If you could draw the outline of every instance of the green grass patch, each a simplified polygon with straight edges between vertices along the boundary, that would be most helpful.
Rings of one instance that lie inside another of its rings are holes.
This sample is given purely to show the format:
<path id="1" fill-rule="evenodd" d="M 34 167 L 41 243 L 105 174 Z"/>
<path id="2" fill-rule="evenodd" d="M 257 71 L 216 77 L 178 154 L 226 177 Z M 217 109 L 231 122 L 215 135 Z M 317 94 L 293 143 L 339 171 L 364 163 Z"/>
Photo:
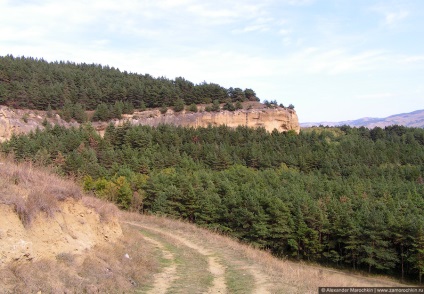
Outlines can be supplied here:
<path id="1" fill-rule="evenodd" d="M 142 229 L 141 233 L 147 237 L 154 239 L 161 243 L 164 247 L 174 255 L 174 260 L 164 259 L 158 247 L 158 261 L 161 266 L 161 268 L 169 266 L 174 261 L 177 267 L 177 273 L 176 271 L 177 278 L 171 285 L 167 292 L 171 294 L 176 293 L 202 293 L 212 285 L 213 280 L 213 276 L 208 270 L 208 257 L 201 254 L 195 250 L 173 240 L 170 237 L 164 236 L 159 233 Z M 146 290 L 151 289 L 153 285 L 150 285 Z"/>

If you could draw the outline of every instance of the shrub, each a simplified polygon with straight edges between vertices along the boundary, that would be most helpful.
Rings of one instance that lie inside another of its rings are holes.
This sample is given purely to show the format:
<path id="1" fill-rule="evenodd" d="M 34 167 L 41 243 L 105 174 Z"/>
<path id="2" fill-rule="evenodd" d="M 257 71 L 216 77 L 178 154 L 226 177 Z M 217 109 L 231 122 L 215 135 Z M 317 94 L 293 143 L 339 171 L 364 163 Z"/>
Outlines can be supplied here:
<path id="1" fill-rule="evenodd" d="M 166 113 L 168 109 L 167 106 L 163 105 L 160 109 L 161 114 L 165 114 Z"/>
<path id="2" fill-rule="evenodd" d="M 188 111 L 196 113 L 197 111 L 198 113 L 198 110 L 197 105 L 193 103 L 193 105 L 192 103 L 189 107 L 188 105 Z"/>
<path id="3" fill-rule="evenodd" d="M 243 109 L 243 106 L 241 102 L 239 101 L 238 100 L 235 104 L 235 108 L 236 110 Z"/>
<path id="4" fill-rule="evenodd" d="M 26 123 L 28 123 L 28 119 L 29 117 L 27 113 L 26 113 L 22 116 L 22 120 Z"/>
<path id="5" fill-rule="evenodd" d="M 237 110 L 236 109 L 236 108 L 232 102 L 227 102 L 223 107 L 224 110 L 233 111 Z"/>

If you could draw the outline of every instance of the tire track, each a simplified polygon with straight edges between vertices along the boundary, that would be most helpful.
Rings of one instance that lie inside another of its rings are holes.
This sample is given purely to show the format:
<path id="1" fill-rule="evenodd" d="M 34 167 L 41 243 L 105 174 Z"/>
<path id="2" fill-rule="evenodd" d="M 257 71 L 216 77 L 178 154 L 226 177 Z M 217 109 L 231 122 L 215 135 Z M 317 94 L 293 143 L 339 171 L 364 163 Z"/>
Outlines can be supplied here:
<path id="1" fill-rule="evenodd" d="M 139 227 L 146 230 L 151 232 L 155 232 L 169 237 L 176 240 L 181 243 L 185 246 L 190 248 L 196 251 L 208 259 L 208 270 L 213 276 L 213 281 L 212 285 L 205 293 L 211 294 L 220 293 L 227 293 L 227 288 L 225 280 L 225 268 L 219 261 L 218 257 L 214 256 L 213 252 L 201 246 L 190 241 L 185 238 L 171 233 L 167 231 L 156 228 L 152 228 L 151 226 L 145 225 L 141 223 L 125 222 L 126 223 L 133 226 Z M 157 292 L 151 292 L 154 293 L 159 293 Z"/>
<path id="2" fill-rule="evenodd" d="M 176 266 L 174 254 L 168 250 L 166 248 L 162 243 L 156 240 L 149 237 L 143 235 L 143 239 L 155 245 L 161 252 L 163 258 L 171 262 L 171 265 L 167 266 L 163 271 L 155 275 L 154 278 L 153 288 L 145 292 L 148 294 L 165 294 L 170 287 L 173 282 L 177 279 L 177 266 Z"/>

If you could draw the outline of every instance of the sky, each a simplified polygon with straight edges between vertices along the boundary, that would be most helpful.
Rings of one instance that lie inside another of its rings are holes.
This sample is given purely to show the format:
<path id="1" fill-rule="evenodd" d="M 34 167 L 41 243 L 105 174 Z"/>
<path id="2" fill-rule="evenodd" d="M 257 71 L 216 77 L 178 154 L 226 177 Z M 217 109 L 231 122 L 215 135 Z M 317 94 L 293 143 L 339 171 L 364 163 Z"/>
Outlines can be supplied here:
<path id="1" fill-rule="evenodd" d="M 67 61 L 102 64 L 130 72 L 168 78 L 182 77 L 196 84 L 204 82 L 219 84 L 224 87 L 252 88 L 261 100 L 276 101 L 285 105 L 293 104 L 301 122 L 341 121 L 366 117 L 381 117 L 424 109 L 424 0 L 182 0 L 60 0 L 0 0 L 0 55 L 24 56 L 44 59 L 48 61 Z"/>

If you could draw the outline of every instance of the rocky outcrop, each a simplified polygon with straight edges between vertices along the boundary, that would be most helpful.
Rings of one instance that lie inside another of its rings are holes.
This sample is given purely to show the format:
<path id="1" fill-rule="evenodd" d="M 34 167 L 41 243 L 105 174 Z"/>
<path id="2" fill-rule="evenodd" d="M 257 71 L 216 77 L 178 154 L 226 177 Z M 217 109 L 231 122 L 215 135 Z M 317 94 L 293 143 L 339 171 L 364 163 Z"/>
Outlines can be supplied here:
<path id="1" fill-rule="evenodd" d="M 135 125 L 144 125 L 157 126 L 161 124 L 168 124 L 186 127 L 203 127 L 225 125 L 229 127 L 245 126 L 255 128 L 262 127 L 271 132 L 275 129 L 280 132 L 290 131 L 292 130 L 299 134 L 300 129 L 297 115 L 294 110 L 279 107 L 270 109 L 259 103 L 244 105 L 246 109 L 234 111 L 206 112 L 199 106 L 200 111 L 195 113 L 186 111 L 175 113 L 170 109 L 165 114 L 161 114 L 158 109 L 136 112 L 131 115 L 126 115 L 121 119 L 112 121 L 116 126 L 129 122 Z M 49 119 L 43 111 L 12 109 L 5 106 L 0 106 L 0 143 L 10 138 L 12 134 L 28 133 L 37 129 L 43 129 L 43 121 L 46 120 L 53 125 L 56 124 L 68 127 L 80 125 L 74 121 L 69 123 L 60 118 L 57 114 Z M 110 122 L 96 122 L 92 125 L 102 134 L 105 129 Z"/>
<path id="2" fill-rule="evenodd" d="M 7 140 L 12 134 L 27 133 L 32 130 L 36 129 L 38 125 L 41 125 L 41 116 L 40 119 L 40 123 L 33 119 L 35 115 L 34 113 L 31 113 L 31 120 L 29 113 L 22 110 L 14 110 L 4 106 L 0 106 L 0 142 Z"/>
<path id="3" fill-rule="evenodd" d="M 270 133 L 275 129 L 280 132 L 283 132 L 292 130 L 299 134 L 300 128 L 298 118 L 294 110 L 282 108 L 276 108 L 272 109 L 261 107 L 234 111 L 206 112 L 202 111 L 197 113 L 185 112 L 174 113 L 171 109 L 166 114 L 162 114 L 157 110 L 153 110 L 141 112 L 136 112 L 131 115 L 127 115 L 121 120 L 116 120 L 114 125 L 120 125 L 128 121 L 132 124 L 137 125 L 144 125 L 157 126 L 161 124 L 168 124 L 186 127 L 203 127 L 224 125 L 231 127 L 245 126 L 254 128 L 263 127 Z M 96 127 L 100 130 L 101 126 Z M 107 127 L 106 124 L 102 126 Z"/>
<path id="4" fill-rule="evenodd" d="M 4 142 L 3 141 L 11 136 L 11 129 L 9 120 L 10 120 L 8 116 L 3 108 L 0 108 L 0 142 Z"/>
<path id="5" fill-rule="evenodd" d="M 14 134 L 28 133 L 37 129 L 44 129 L 43 125 L 43 121 L 46 120 L 53 125 L 56 124 L 66 126 L 68 127 L 73 126 L 78 126 L 78 123 L 74 122 L 69 123 L 60 118 L 57 114 L 50 118 L 46 116 L 45 112 L 42 111 L 32 110 L 12 109 L 8 107 L 4 106 L 0 106 L 0 142 L 7 140 Z"/>

